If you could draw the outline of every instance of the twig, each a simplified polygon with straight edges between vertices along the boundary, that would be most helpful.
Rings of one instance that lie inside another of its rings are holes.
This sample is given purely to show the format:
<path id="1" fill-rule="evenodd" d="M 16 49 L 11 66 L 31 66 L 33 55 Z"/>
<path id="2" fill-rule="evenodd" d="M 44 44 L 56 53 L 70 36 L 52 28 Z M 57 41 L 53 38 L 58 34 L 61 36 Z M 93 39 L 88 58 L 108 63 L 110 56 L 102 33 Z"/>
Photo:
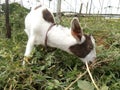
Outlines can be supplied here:
<path id="1" fill-rule="evenodd" d="M 100 90 L 96 84 L 93 78 L 88 66 L 88 63 L 86 61 L 85 65 L 86 63 L 86 67 L 90 77 L 94 85 L 97 90 Z"/>
<path id="2" fill-rule="evenodd" d="M 87 73 L 87 69 L 83 74 L 80 73 L 76 79 L 72 82 L 71 81 L 70 85 L 65 88 L 65 90 L 67 90 L 74 84 L 83 76 Z"/>
<path id="3" fill-rule="evenodd" d="M 76 79 L 72 82 L 70 83 L 71 84 L 64 89 L 67 90 L 74 84 L 83 76 L 88 72 L 92 81 L 94 85 L 97 90 L 100 90 L 97 85 L 96 85 L 94 80 L 90 72 L 88 65 L 87 61 L 86 64 L 85 62 L 87 70 L 82 74 L 80 73 Z M 103 60 L 105 61 L 101 61 L 91 64 L 92 67 L 90 68 L 94 67 L 99 64 L 104 62 L 113 61 L 111 60 Z"/>

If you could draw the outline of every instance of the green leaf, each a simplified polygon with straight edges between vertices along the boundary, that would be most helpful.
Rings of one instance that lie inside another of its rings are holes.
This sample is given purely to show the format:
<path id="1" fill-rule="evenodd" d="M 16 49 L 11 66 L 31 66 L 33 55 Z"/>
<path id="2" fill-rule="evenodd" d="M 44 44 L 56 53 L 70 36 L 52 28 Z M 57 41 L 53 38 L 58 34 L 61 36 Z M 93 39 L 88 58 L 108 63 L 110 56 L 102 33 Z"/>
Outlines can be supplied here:
<path id="1" fill-rule="evenodd" d="M 108 90 L 108 86 L 104 85 L 105 86 L 102 86 L 101 90 Z"/>
<path id="2" fill-rule="evenodd" d="M 77 84 L 80 89 L 81 90 L 94 90 L 94 86 L 89 82 L 84 80 L 79 80 L 77 83 Z"/>

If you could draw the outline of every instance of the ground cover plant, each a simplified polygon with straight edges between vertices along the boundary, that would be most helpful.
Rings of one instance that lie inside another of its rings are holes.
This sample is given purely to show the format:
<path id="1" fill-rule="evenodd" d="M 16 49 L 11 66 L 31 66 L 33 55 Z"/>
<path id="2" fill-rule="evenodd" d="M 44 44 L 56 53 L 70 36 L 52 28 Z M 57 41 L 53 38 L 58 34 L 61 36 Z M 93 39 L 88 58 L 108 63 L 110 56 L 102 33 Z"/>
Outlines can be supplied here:
<path id="1" fill-rule="evenodd" d="M 26 65 L 24 68 L 22 65 L 23 55 L 24 57 L 25 46 L 27 42 L 27 37 L 24 31 L 24 18 L 28 11 L 22 7 L 16 4 L 11 6 L 15 8 L 13 8 L 10 17 L 10 18 L 12 29 L 12 38 L 10 39 L 5 38 L 5 30 L 4 21 L 0 22 L 0 90 L 63 90 L 72 82 L 76 79 L 80 72 L 82 75 L 86 70 L 85 65 L 76 57 L 60 50 L 58 49 L 52 50 L 54 49 L 49 48 L 47 52 L 45 51 L 43 46 L 36 46 L 33 51 L 31 60 L 32 64 Z M 106 19 L 102 17 L 79 17 L 80 22 L 83 29 L 86 33 L 92 33 L 96 40 L 97 58 L 95 63 L 89 66 L 94 79 L 100 90 L 120 90 L 120 36 L 120 20 L 118 19 Z M 71 90 L 95 90 L 95 89 L 88 74 L 89 73 L 86 73 L 73 85 L 68 89 Z M 73 17 L 67 17 L 63 16 L 61 24 L 65 26 L 70 26 L 70 21 Z M 0 15 L 1 20 L 4 20 L 4 15 Z"/>

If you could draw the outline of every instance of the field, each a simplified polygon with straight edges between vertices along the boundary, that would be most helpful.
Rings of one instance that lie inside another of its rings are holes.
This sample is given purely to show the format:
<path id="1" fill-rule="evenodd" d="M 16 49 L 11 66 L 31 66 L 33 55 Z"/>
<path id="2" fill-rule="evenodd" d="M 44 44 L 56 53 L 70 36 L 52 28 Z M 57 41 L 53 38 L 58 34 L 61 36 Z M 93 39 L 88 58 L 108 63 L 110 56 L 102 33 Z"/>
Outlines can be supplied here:
<path id="1" fill-rule="evenodd" d="M 5 36 L 5 32 L 6 34 L 5 28 L 4 21 L 0 22 L 0 90 L 63 90 L 77 78 L 80 73 L 83 74 L 86 70 L 84 63 L 82 63 L 79 59 L 79 58 L 62 51 L 58 49 L 52 50 L 54 49 L 49 48 L 48 52 L 45 51 L 43 46 L 35 46 L 35 47 L 32 53 L 31 60 L 31 64 L 27 64 L 24 68 L 22 65 L 22 62 L 26 45 L 27 41 L 27 36 L 24 31 L 24 18 L 28 11 L 22 8 L 18 5 L 17 5 L 15 9 L 11 9 L 11 14 L 10 18 L 12 29 L 12 38 L 8 40 Z M 90 65 L 90 69 L 93 77 L 100 90 L 120 90 L 120 20 L 118 19 L 106 19 L 102 17 L 79 17 L 79 19 L 85 33 L 90 34 L 91 34 L 95 37 L 96 41 L 97 58 L 95 62 L 91 64 Z M 85 73 L 76 83 L 69 88 L 69 90 L 96 90 L 92 83 L 92 82 L 88 74 L 89 73 Z M 64 26 L 70 27 L 70 22 L 72 18 L 73 17 L 67 17 L 63 16 L 61 24 Z M 4 20 L 4 16 L 0 15 L 1 20 Z M 24 15 L 23 13 L 24 10 Z"/>

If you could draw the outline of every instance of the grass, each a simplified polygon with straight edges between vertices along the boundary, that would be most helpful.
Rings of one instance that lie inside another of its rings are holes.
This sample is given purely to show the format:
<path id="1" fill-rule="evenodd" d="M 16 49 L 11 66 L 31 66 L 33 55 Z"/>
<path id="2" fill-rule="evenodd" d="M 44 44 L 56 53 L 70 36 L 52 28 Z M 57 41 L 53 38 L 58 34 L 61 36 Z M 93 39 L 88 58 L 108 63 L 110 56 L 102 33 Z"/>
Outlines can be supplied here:
<path id="1" fill-rule="evenodd" d="M 51 52 L 50 47 L 48 52 L 44 52 L 44 47 L 40 46 L 36 46 L 33 51 L 33 52 L 31 60 L 34 63 L 30 65 L 26 65 L 25 67 L 22 66 L 22 62 L 26 45 L 27 41 L 27 37 L 23 29 L 24 29 L 24 25 L 19 22 L 18 21 L 17 26 L 15 23 L 12 27 L 12 38 L 10 39 L 5 38 L 5 28 L 1 27 L 0 28 L 0 90 L 53 90 L 64 90 L 70 83 L 76 79 L 79 73 L 83 74 L 86 69 L 85 70 L 85 65 L 76 57 L 58 49 L 52 51 Z M 89 17 L 80 17 L 80 21 L 81 25 L 83 28 L 85 33 L 92 33 L 96 40 L 97 58 L 95 63 L 90 66 L 93 77 L 97 84 L 100 88 L 102 90 L 120 90 L 120 37 L 120 20 L 107 20 L 103 18 Z M 70 90 L 95 90 L 94 86 L 93 86 L 88 74 L 83 75 L 81 79 L 76 82 L 71 88 L 70 86 Z M 62 22 L 61 24 L 65 26 L 70 26 L 71 17 L 64 17 L 62 18 Z M 88 85 L 84 87 L 81 87 L 85 85 Z"/>

